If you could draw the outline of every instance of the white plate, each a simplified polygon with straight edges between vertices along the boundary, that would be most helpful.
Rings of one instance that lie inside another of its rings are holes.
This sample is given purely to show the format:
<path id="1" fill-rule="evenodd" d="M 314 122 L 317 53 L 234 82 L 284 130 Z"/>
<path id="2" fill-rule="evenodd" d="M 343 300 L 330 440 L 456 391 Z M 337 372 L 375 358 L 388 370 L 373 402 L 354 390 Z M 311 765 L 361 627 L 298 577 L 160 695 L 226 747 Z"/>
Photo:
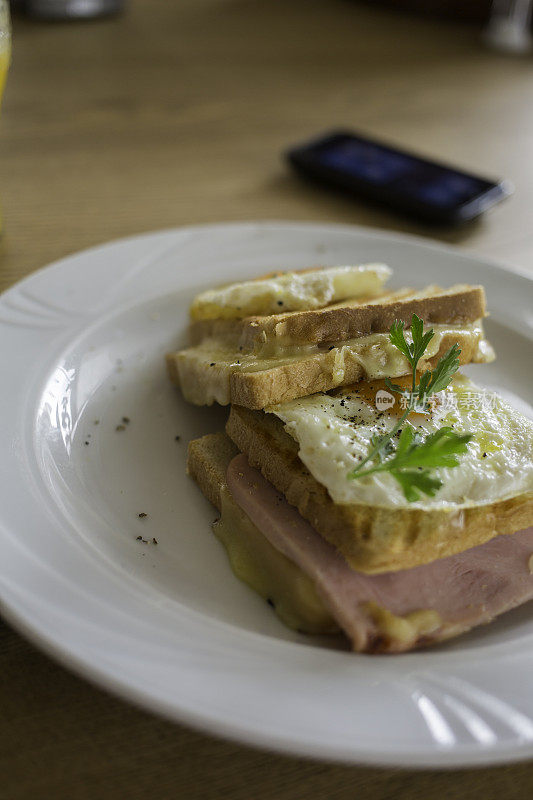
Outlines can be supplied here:
<path id="1" fill-rule="evenodd" d="M 381 260 L 395 268 L 395 284 L 478 282 L 486 286 L 491 313 L 487 328 L 500 357 L 494 365 L 469 368 L 479 382 L 501 389 L 527 412 L 531 386 L 532 280 L 517 273 L 421 240 L 344 226 L 270 223 L 214 226 L 155 233 L 102 246 L 65 259 L 19 283 L 0 298 L 2 417 L 0 467 L 1 584 L 6 617 L 31 639 L 68 666 L 118 694 L 169 717 L 240 741 L 327 759 L 400 766 L 488 764 L 533 756 L 533 626 L 529 604 L 490 625 L 435 650 L 394 657 L 353 655 L 326 641 L 291 633 L 281 625 L 266 604 L 232 576 L 224 551 L 209 528 L 216 514 L 184 472 L 187 440 L 222 426 L 226 411 L 188 407 L 166 380 L 163 354 L 184 341 L 188 304 L 196 291 L 217 283 L 278 268 Z M 125 415 L 131 422 L 117 432 Z M 145 545 L 138 536 L 159 542 Z"/>

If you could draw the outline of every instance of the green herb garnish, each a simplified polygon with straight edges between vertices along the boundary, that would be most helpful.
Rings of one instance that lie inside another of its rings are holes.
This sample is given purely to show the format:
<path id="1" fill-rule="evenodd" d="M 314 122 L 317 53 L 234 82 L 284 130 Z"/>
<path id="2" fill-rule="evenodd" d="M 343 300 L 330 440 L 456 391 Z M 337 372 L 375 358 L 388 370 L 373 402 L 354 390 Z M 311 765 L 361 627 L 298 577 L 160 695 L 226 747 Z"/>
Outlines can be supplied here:
<path id="1" fill-rule="evenodd" d="M 417 385 L 417 366 L 434 334 L 433 329 L 423 332 L 423 321 L 413 313 L 411 324 L 412 344 L 406 341 L 404 333 L 404 322 L 395 321 L 390 330 L 389 337 L 392 344 L 405 355 L 412 369 L 412 383 L 410 392 L 386 379 L 388 388 L 406 398 L 406 409 L 388 434 L 372 437 L 372 447 L 366 457 L 347 475 L 351 479 L 357 479 L 380 472 L 389 472 L 399 483 L 407 500 L 414 503 L 423 494 L 433 497 L 442 485 L 442 481 L 432 475 L 432 470 L 441 467 L 456 467 L 459 463 L 459 456 L 465 453 L 472 434 L 458 434 L 449 427 L 443 427 L 426 436 L 420 436 L 406 419 L 412 411 L 427 413 L 429 409 L 428 399 L 434 394 L 446 388 L 459 368 L 459 348 L 455 343 L 440 360 L 434 370 L 424 371 Z M 393 438 L 400 432 L 396 447 Z"/>

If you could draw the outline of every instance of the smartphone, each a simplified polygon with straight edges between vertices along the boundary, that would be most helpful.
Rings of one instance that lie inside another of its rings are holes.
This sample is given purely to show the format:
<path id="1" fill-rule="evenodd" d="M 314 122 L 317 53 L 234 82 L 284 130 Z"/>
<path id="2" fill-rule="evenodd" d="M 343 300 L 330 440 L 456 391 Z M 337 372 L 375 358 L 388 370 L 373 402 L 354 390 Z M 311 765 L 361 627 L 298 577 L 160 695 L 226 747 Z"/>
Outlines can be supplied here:
<path id="1" fill-rule="evenodd" d="M 422 220 L 442 224 L 457 224 L 471 220 L 512 192 L 512 187 L 508 182 L 484 178 L 435 161 L 431 161 L 411 153 L 347 131 L 331 131 L 318 138 L 290 149 L 286 154 L 289 163 L 301 174 L 330 187 L 342 190 L 358 197 L 384 204 L 397 211 Z"/>

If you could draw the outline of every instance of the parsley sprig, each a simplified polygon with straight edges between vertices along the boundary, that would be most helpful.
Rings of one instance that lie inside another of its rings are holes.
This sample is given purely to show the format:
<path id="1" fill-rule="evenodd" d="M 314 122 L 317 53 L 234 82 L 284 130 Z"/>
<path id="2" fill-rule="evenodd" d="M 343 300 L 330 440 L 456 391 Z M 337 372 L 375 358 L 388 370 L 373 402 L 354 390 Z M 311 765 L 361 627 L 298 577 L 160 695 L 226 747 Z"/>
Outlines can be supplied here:
<path id="1" fill-rule="evenodd" d="M 392 344 L 405 355 L 412 369 L 411 392 L 387 379 L 386 384 L 390 390 L 402 394 L 407 400 L 405 411 L 388 434 L 372 437 L 372 447 L 366 457 L 347 475 L 351 479 L 357 479 L 381 472 L 389 472 L 399 483 L 408 502 L 418 501 L 422 494 L 433 497 L 442 485 L 442 481 L 432 475 L 432 470 L 441 467 L 456 467 L 459 463 L 459 456 L 465 453 L 472 434 L 457 434 L 452 428 L 445 426 L 426 436 L 420 436 L 406 419 L 412 411 L 425 413 L 429 411 L 428 399 L 434 394 L 446 388 L 459 368 L 459 347 L 455 343 L 439 361 L 434 370 L 427 370 L 421 376 L 417 385 L 417 366 L 434 334 L 433 329 L 423 332 L 423 321 L 413 313 L 411 324 L 412 344 L 405 339 L 403 321 L 395 321 L 390 329 L 389 338 Z M 393 440 L 399 430 L 400 434 L 396 447 Z"/>

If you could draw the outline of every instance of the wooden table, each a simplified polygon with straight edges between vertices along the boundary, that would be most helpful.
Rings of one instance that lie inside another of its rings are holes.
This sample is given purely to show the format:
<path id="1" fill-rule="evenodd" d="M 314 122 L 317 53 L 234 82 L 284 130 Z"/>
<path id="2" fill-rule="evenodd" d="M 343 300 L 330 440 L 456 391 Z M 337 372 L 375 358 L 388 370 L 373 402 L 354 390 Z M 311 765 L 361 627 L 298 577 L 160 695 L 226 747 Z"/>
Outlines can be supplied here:
<path id="1" fill-rule="evenodd" d="M 13 60 L 0 124 L 0 173 L 6 232 L 0 246 L 0 289 L 67 253 L 107 240 L 150 229 L 220 220 L 264 219 L 340 221 L 413 232 L 442 239 L 527 269 L 533 269 L 533 162 L 531 147 L 533 84 L 530 60 L 505 57 L 483 49 L 476 28 L 394 15 L 341 0 L 132 0 L 124 17 L 87 23 L 43 24 L 15 19 Z M 215 798 L 270 800 L 369 798 L 525 798 L 533 793 L 533 767 L 527 764 L 476 771 L 419 773 L 338 766 L 277 756 L 226 743 L 154 718 L 101 692 L 52 663 L 6 626 L 0 626 L 0 797 L 8 799 Z M 279 158 L 285 146 L 333 125 L 348 125 L 489 175 L 504 176 L 516 182 L 516 195 L 480 221 L 459 231 L 436 231 L 397 219 L 386 212 L 313 189 L 292 178 Z"/>

